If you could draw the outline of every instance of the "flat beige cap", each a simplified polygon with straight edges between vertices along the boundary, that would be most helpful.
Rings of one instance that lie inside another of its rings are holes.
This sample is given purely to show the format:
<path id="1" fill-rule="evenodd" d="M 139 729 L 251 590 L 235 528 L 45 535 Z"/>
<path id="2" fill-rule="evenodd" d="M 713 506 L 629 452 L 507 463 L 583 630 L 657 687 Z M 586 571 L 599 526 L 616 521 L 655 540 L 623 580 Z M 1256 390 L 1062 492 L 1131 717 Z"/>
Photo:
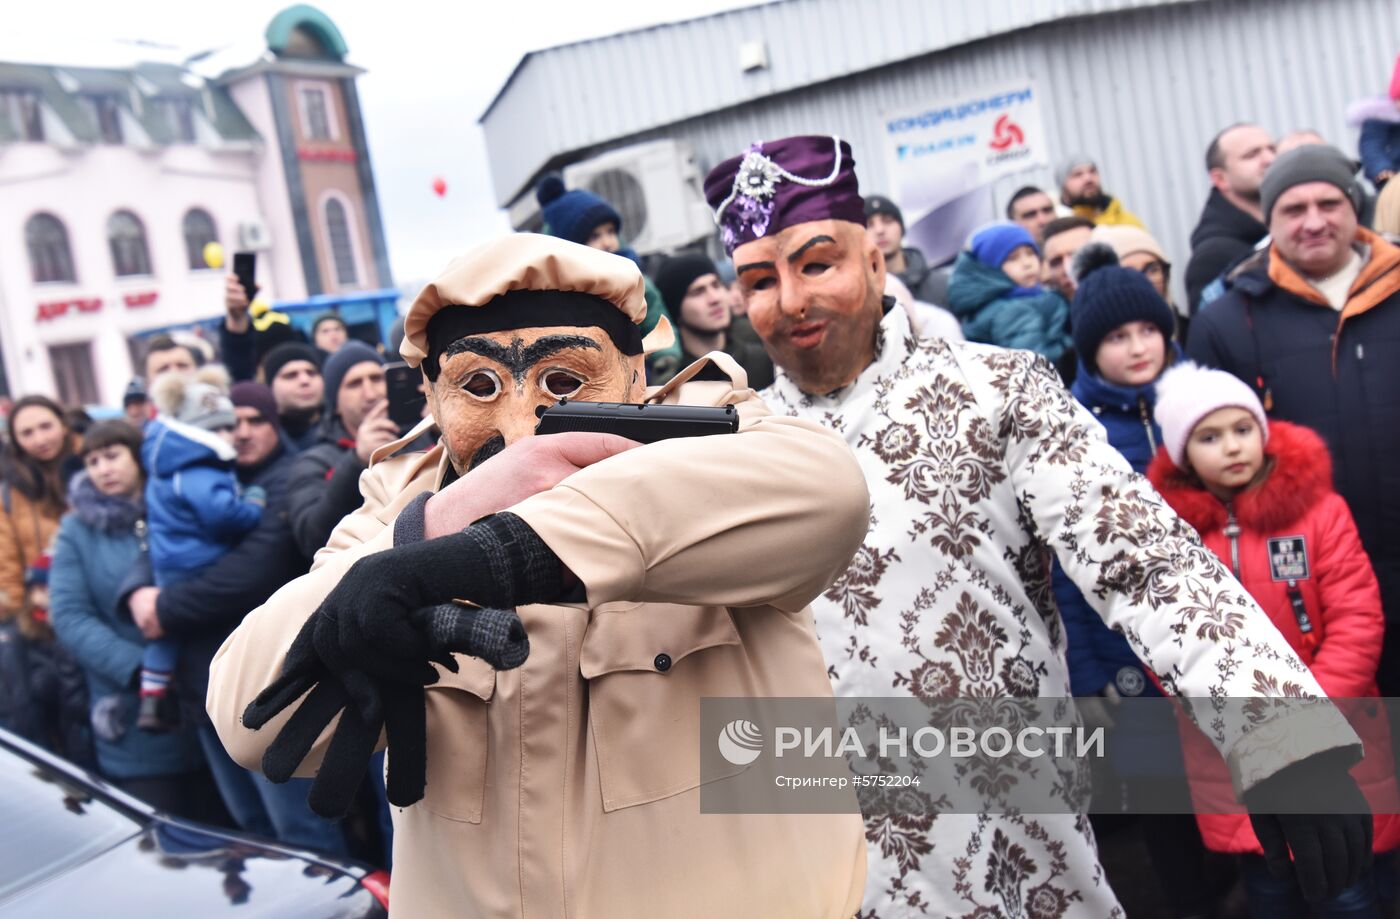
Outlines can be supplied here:
<path id="1" fill-rule="evenodd" d="M 423 288 L 406 314 L 400 355 L 411 366 L 417 367 L 428 354 L 426 329 L 430 319 L 441 309 L 451 306 L 481 306 L 511 290 L 569 291 L 594 295 L 618 307 L 633 323 L 640 324 L 646 316 L 645 281 L 637 265 L 628 258 L 548 236 L 521 232 L 490 241 L 454 259 L 438 277 Z"/>
<path id="2" fill-rule="evenodd" d="M 1105 243 L 1111 247 L 1120 260 L 1134 253 L 1145 252 L 1164 263 L 1170 263 L 1161 247 L 1151 234 L 1140 228 L 1128 225 L 1099 225 L 1094 228 L 1091 234 L 1091 240 Z"/>

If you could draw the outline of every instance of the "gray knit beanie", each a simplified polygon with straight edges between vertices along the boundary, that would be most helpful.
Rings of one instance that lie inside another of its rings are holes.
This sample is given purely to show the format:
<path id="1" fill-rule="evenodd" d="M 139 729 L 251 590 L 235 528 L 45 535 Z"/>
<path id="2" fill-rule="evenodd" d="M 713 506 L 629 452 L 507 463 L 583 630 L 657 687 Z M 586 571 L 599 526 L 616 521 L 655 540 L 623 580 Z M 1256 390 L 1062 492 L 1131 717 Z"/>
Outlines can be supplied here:
<path id="1" fill-rule="evenodd" d="M 1270 221 L 1275 203 L 1284 192 L 1297 185 L 1313 182 L 1327 182 L 1341 190 L 1359 215 L 1362 203 L 1361 189 L 1355 178 L 1355 163 L 1335 147 L 1328 145 L 1312 144 L 1296 148 L 1276 158 L 1267 170 L 1260 187 L 1261 204 L 1265 223 Z"/>
<path id="2" fill-rule="evenodd" d="M 1062 188 L 1070 173 L 1080 165 L 1096 165 L 1095 159 L 1087 154 L 1083 153 L 1073 153 L 1060 160 L 1056 167 L 1054 174 L 1057 187 Z"/>
<path id="3" fill-rule="evenodd" d="M 222 428 L 231 428 L 236 426 L 237 420 L 231 400 L 227 393 L 219 388 L 208 383 L 194 382 L 187 388 L 177 420 L 205 430 L 213 431 Z"/>
<path id="4" fill-rule="evenodd" d="M 201 368 L 193 374 L 167 373 L 157 377 L 152 387 L 152 396 L 161 414 L 192 426 L 212 431 L 222 427 L 236 426 L 234 407 L 228 393 L 229 375 L 221 365 L 213 364 Z"/>

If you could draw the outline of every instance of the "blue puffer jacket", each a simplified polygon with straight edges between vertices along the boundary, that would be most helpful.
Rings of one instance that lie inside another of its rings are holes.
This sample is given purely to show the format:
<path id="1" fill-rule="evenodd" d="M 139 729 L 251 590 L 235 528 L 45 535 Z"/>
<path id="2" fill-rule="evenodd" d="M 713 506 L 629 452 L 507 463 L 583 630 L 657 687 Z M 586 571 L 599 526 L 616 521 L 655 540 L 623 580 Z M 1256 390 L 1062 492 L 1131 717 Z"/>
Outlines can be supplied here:
<path id="1" fill-rule="evenodd" d="M 1374 183 L 1378 174 L 1387 171 L 1393 172 L 1400 171 L 1400 122 L 1373 119 L 1365 121 L 1362 125 L 1358 143 L 1358 148 L 1366 177 Z"/>
<path id="2" fill-rule="evenodd" d="M 134 728 L 140 701 L 134 680 L 141 667 L 143 637 L 127 613 L 117 610 L 121 585 L 133 569 L 138 568 L 143 548 L 138 529 L 142 511 L 138 502 L 101 495 L 85 473 L 78 473 L 70 487 L 69 502 L 73 510 L 63 518 L 57 537 L 50 577 L 51 620 L 58 638 L 73 654 L 84 673 L 89 690 L 98 767 L 108 778 L 121 779 L 181 774 L 197 769 L 203 761 L 196 735 L 189 731 L 155 734 Z"/>
<path id="3" fill-rule="evenodd" d="M 1125 637 L 1107 627 L 1057 563 L 1053 575 L 1054 592 L 1065 628 L 1072 693 L 1076 696 L 1091 696 L 1099 693 L 1111 682 L 1122 696 L 1161 696 Z M 1161 443 L 1161 432 L 1153 417 L 1156 396 L 1155 383 L 1134 387 L 1117 385 L 1089 371 L 1081 362 L 1071 392 L 1104 425 L 1109 441 L 1139 473 L 1144 473 Z M 1174 355 L 1180 357 L 1180 348 L 1173 343 Z"/>
<path id="4" fill-rule="evenodd" d="M 233 467 L 234 449 L 216 434 L 161 416 L 147 426 L 142 446 L 143 465 L 149 477 L 145 493 L 150 536 L 150 559 L 157 587 L 186 579 L 223 556 L 240 537 L 257 525 L 261 517 L 261 506 L 242 500 Z"/>
<path id="5" fill-rule="evenodd" d="M 1137 387 L 1114 384 L 1086 368 L 1081 359 L 1071 391 L 1078 401 L 1090 410 L 1105 428 L 1109 441 L 1129 462 L 1137 472 L 1144 473 L 1161 443 L 1161 432 L 1154 418 L 1156 393 L 1155 382 Z M 1173 350 L 1174 360 L 1180 360 L 1180 347 L 1173 342 L 1168 346 Z"/>
<path id="6" fill-rule="evenodd" d="M 1053 361 L 1059 359 L 1072 344 L 1069 331 L 1069 304 L 1059 293 L 1041 288 L 1038 293 L 1016 295 L 1017 287 L 1001 269 L 984 266 L 967 251 L 957 257 L 947 291 L 948 307 L 958 317 L 967 340 L 1038 352 Z"/>

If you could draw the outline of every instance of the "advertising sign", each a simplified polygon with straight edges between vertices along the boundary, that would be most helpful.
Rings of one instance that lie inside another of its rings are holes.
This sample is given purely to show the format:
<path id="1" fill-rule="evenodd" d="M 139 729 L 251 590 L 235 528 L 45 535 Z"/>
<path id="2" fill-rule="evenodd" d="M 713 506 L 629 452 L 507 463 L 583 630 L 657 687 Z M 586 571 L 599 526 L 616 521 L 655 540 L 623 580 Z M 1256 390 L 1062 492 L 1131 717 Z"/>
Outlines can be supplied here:
<path id="1" fill-rule="evenodd" d="M 1048 151 L 1037 89 L 1028 78 L 978 90 L 960 97 L 882 114 L 882 132 L 892 186 L 889 193 L 904 211 L 907 237 L 935 264 L 959 251 L 968 233 L 979 223 L 992 219 L 990 185 L 1001 177 L 1048 164 Z"/>

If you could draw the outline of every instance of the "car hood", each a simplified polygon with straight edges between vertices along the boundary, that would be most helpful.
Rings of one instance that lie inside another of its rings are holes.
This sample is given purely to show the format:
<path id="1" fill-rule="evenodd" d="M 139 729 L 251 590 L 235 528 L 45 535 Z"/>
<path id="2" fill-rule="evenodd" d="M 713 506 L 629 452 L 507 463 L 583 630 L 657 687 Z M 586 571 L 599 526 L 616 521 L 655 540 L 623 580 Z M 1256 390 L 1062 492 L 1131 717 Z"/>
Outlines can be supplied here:
<path id="1" fill-rule="evenodd" d="M 158 817 L 143 830 L 63 872 L 13 893 L 0 903 L 0 919 L 80 915 L 221 916 L 297 917 L 301 919 L 354 919 L 383 916 L 383 910 L 359 881 L 365 869 L 348 863 L 311 858 L 237 836 L 215 833 Z"/>

